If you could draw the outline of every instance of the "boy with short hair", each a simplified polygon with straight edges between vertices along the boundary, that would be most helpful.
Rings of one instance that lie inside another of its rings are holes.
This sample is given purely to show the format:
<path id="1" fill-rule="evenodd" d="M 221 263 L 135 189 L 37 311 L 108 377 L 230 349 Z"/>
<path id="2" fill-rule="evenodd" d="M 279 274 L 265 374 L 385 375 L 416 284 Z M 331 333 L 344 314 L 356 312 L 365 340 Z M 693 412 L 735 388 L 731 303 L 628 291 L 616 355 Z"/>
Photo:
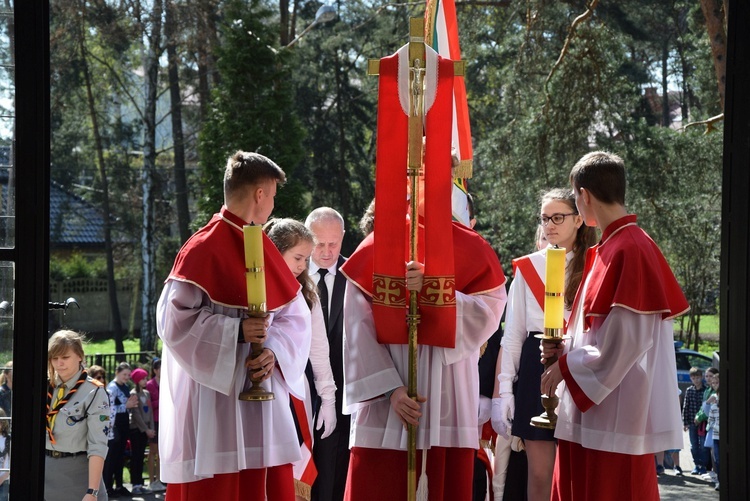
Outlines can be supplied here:
<path id="1" fill-rule="evenodd" d="M 300 292 L 300 286 L 272 242 L 263 236 L 267 317 L 249 317 L 243 233 L 244 224 L 265 224 L 273 209 L 277 186 L 285 182 L 285 174 L 273 161 L 257 153 L 238 151 L 228 159 L 224 179 L 224 206 L 208 223 L 185 243 L 177 256 L 157 306 L 157 331 L 164 344 L 160 385 L 160 418 L 159 447 L 162 479 L 167 483 L 167 498 L 173 501 L 202 501 L 209 498 L 236 501 L 240 499 L 294 500 L 292 462 L 302 458 L 289 403 L 289 395 L 304 398 L 303 374 L 310 348 L 310 312 Z M 247 369 L 253 370 L 252 383 L 264 381 L 276 398 L 268 401 L 240 401 L 237 396 L 250 385 Z M 251 343 L 263 343 L 261 355 L 251 356 Z"/>
<path id="2" fill-rule="evenodd" d="M 692 367 L 689 372 L 689 376 L 693 384 L 687 388 L 683 402 L 682 418 L 684 431 L 688 431 L 691 445 L 691 452 L 695 467 L 691 472 L 692 475 L 701 475 L 706 473 L 706 450 L 703 445 L 703 437 L 698 435 L 699 423 L 694 422 L 696 415 L 701 408 L 704 390 L 703 379 L 703 371 L 697 367 Z"/>
<path id="3" fill-rule="evenodd" d="M 659 495 L 653 457 L 654 452 L 680 448 L 682 443 L 677 383 L 674 374 L 675 360 L 672 319 L 686 312 L 689 306 L 669 266 L 655 243 L 636 223 L 636 215 L 628 214 L 624 203 L 626 184 L 624 162 L 620 157 L 606 152 L 593 152 L 584 156 L 572 169 L 570 178 L 579 212 L 587 225 L 602 229 L 602 240 L 588 251 L 583 278 L 574 305 L 568 328 L 571 339 L 558 350 L 545 345 L 544 358 L 559 354 L 559 360 L 544 372 L 541 383 L 542 394 L 553 394 L 560 383 L 558 415 L 555 436 L 559 440 L 554 476 L 551 500 L 591 500 L 612 499 L 615 491 L 618 500 L 659 500 Z"/>

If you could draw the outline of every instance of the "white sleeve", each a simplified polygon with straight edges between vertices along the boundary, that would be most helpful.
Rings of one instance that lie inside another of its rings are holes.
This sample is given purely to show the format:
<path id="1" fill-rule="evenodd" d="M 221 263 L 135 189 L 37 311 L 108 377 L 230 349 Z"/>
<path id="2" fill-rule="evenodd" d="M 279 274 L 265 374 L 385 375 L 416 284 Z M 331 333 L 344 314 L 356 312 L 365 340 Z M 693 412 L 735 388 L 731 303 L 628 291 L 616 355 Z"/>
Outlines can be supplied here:
<path id="1" fill-rule="evenodd" d="M 330 363 L 330 348 L 321 306 L 319 302 L 315 302 L 312 309 L 312 339 L 310 349 L 310 360 L 312 367 L 314 378 L 315 389 L 323 401 L 331 401 L 335 399 L 335 393 L 336 387 Z"/>
<path id="2" fill-rule="evenodd" d="M 642 357 L 653 347 L 655 337 L 661 330 L 662 321 L 661 314 L 641 314 L 619 307 L 613 307 L 596 332 L 596 337 L 594 343 L 572 348 L 567 354 L 567 364 L 570 374 L 586 396 L 596 404 L 601 403 L 614 389 L 619 387 L 625 377 L 637 363 L 643 364 L 643 375 L 653 370 L 664 370 L 666 374 L 674 374 L 673 367 L 648 367 L 652 362 Z M 640 397 L 633 395 L 634 400 Z"/>
<path id="3" fill-rule="evenodd" d="M 263 347 L 273 351 L 283 377 L 283 381 L 290 393 L 303 400 L 305 394 L 304 373 L 310 351 L 311 341 L 311 317 L 310 312 L 300 290 L 295 299 L 286 305 L 274 311 L 267 331 L 268 337 Z"/>
<path id="4" fill-rule="evenodd" d="M 367 405 L 373 399 L 392 389 L 405 385 L 396 368 L 386 345 L 380 344 L 377 339 L 371 304 L 367 297 L 355 286 L 348 281 L 344 301 L 344 337 L 343 348 L 344 370 L 344 395 L 342 404 L 344 413 L 349 414 Z"/>
<path id="5" fill-rule="evenodd" d="M 501 362 L 501 369 L 498 375 L 500 394 L 512 393 L 512 386 L 517 377 L 523 345 L 526 340 L 528 331 L 527 326 L 527 311 L 526 294 L 528 287 L 521 272 L 517 269 L 515 277 L 510 287 L 506 316 L 505 326 L 501 343 L 503 354 Z"/>
<path id="6" fill-rule="evenodd" d="M 169 279 L 165 286 L 157 306 L 157 329 L 160 337 L 184 372 L 196 382 L 228 396 L 233 387 L 237 358 L 237 350 L 240 319 L 223 314 L 215 313 L 209 297 L 199 288 L 191 284 Z"/>
<path id="7" fill-rule="evenodd" d="M 506 304 L 507 296 L 504 284 L 497 289 L 486 293 L 471 295 L 456 292 L 457 309 L 456 328 L 456 344 L 454 349 L 438 348 L 436 352 L 441 354 L 444 364 L 449 365 L 462 360 L 477 353 L 484 342 L 488 340 L 498 328 Z"/>

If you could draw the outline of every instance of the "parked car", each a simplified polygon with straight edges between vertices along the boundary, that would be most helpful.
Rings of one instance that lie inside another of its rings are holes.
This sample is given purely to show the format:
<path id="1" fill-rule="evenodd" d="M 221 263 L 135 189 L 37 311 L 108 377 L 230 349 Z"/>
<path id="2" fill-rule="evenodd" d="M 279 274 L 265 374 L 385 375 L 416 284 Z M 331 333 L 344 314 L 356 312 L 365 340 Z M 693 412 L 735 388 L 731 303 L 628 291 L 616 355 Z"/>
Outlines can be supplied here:
<path id="1" fill-rule="evenodd" d="M 681 349 L 684 344 L 682 341 L 675 341 L 675 349 L 678 386 L 681 391 L 680 398 L 681 403 L 686 390 L 692 383 L 689 376 L 689 372 L 692 367 L 698 367 L 704 371 L 714 365 L 714 361 L 711 357 L 693 350 L 685 349 Z"/>

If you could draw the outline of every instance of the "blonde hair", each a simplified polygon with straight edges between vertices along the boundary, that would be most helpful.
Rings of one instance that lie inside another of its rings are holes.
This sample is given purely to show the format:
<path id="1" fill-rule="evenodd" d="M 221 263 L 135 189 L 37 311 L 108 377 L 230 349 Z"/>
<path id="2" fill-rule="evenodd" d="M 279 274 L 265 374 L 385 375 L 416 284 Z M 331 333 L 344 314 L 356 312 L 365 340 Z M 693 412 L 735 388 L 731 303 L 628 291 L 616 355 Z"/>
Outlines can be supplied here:
<path id="1" fill-rule="evenodd" d="M 7 376 L 12 369 L 13 364 L 12 359 L 11 361 L 7 362 L 0 372 L 0 385 L 5 385 L 7 381 Z"/>
<path id="2" fill-rule="evenodd" d="M 48 345 L 48 373 L 50 381 L 54 381 L 56 373 L 51 362 L 52 358 L 58 357 L 63 355 L 69 350 L 81 358 L 82 367 L 85 356 L 83 346 L 84 342 L 84 338 L 82 334 L 71 330 L 61 330 L 54 333 L 49 340 Z"/>

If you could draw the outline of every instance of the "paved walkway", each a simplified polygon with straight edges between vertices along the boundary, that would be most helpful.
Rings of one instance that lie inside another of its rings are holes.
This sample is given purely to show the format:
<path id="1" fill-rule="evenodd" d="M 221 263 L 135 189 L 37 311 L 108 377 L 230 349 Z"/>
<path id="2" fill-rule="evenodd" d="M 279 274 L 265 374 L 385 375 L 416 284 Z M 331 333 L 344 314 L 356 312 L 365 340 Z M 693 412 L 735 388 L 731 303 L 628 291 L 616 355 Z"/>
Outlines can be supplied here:
<path id="1" fill-rule="evenodd" d="M 698 476 L 690 475 L 690 471 L 693 469 L 694 465 L 690 451 L 690 443 L 688 434 L 684 432 L 683 439 L 683 448 L 680 453 L 680 464 L 684 474 L 683 476 L 676 476 L 672 470 L 668 470 L 663 474 L 658 477 L 660 495 L 662 501 L 682 501 L 686 500 L 697 501 L 715 501 L 720 499 L 720 493 L 714 490 L 714 484 L 703 480 Z"/>
<path id="2" fill-rule="evenodd" d="M 131 497 L 127 497 L 111 498 L 109 499 L 114 499 L 127 501 L 129 500 L 140 501 L 163 500 L 165 499 L 165 492 L 160 492 L 158 493 L 154 493 L 142 495 L 135 495 Z M 123 484 L 127 489 L 132 491 L 132 484 L 127 484 Z"/>
<path id="3" fill-rule="evenodd" d="M 684 446 L 680 454 L 680 463 L 684 472 L 684 476 L 676 476 L 672 470 L 668 470 L 658 477 L 660 497 L 662 501 L 716 501 L 720 499 L 719 492 L 714 490 L 714 484 L 703 480 L 698 476 L 689 475 L 694 466 L 690 452 L 688 434 L 684 433 Z M 125 500 L 131 499 L 137 501 L 165 500 L 165 492 L 128 498 L 124 497 L 118 499 Z M 132 489 L 132 485 L 126 484 L 127 489 Z"/>

